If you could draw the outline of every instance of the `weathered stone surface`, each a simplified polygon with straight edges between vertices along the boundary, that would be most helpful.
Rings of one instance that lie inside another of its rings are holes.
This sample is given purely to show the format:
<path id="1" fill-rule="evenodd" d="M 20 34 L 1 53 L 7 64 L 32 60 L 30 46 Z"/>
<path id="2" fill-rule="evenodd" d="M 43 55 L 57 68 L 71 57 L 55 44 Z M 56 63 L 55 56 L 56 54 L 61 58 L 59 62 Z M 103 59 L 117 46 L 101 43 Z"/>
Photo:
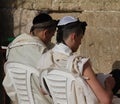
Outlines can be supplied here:
<path id="1" fill-rule="evenodd" d="M 119 47 L 120 43 L 119 38 L 120 40 L 120 30 L 117 28 L 100 28 L 96 27 L 96 28 L 89 27 L 88 26 L 87 31 L 83 40 L 82 43 L 80 50 L 81 55 L 90 57 L 93 66 L 95 71 L 102 72 L 106 72 L 106 73 L 112 70 L 112 67 L 115 61 L 120 60 L 120 54 L 119 56 L 120 49 Z"/>
<path id="2" fill-rule="evenodd" d="M 83 12 L 83 14 L 79 15 L 83 18 L 87 20 L 86 21 L 90 22 L 87 24 L 90 25 L 92 27 L 114 27 L 112 28 L 116 27 L 119 27 L 120 25 L 120 12 L 116 12 L 118 11 L 114 12 L 106 11 L 97 12 L 91 11 L 93 12 L 89 11 L 87 12 Z"/>
<path id="3" fill-rule="evenodd" d="M 107 11 L 105 10 L 112 11 L 117 10 L 115 11 L 120 10 L 120 6 L 118 5 L 120 5 L 120 1 L 118 0 L 81 0 L 82 2 L 81 8 L 83 8 L 85 10 L 100 10 Z"/>
<path id="4" fill-rule="evenodd" d="M 53 9 L 51 8 L 52 2 L 51 0 L 26 0 L 24 4 L 23 3 L 23 8 L 32 9 L 38 10 L 43 9 Z"/>
<path id="5" fill-rule="evenodd" d="M 37 15 L 38 12 L 33 10 L 22 9 L 18 9 L 14 11 L 14 34 L 15 36 L 22 33 L 26 33 L 24 32 L 29 33 L 30 31 L 30 29 L 32 25 L 32 21 L 35 15 Z"/>
<path id="6" fill-rule="evenodd" d="M 60 10 L 73 10 L 77 11 L 82 10 L 93 10 L 97 11 L 95 10 L 102 11 L 119 11 L 120 9 L 120 0 L 1 0 L 0 7 L 16 8 L 20 8 L 21 6 L 21 8 L 34 9 L 38 10 L 41 9 L 45 9 Z"/>
<path id="7" fill-rule="evenodd" d="M 61 0 L 63 1 L 59 0 L 53 0 L 52 2 L 52 6 L 53 10 L 66 10 L 70 11 L 68 10 L 80 11 L 81 10 L 80 6 L 82 4 L 78 1 L 80 0 Z"/>

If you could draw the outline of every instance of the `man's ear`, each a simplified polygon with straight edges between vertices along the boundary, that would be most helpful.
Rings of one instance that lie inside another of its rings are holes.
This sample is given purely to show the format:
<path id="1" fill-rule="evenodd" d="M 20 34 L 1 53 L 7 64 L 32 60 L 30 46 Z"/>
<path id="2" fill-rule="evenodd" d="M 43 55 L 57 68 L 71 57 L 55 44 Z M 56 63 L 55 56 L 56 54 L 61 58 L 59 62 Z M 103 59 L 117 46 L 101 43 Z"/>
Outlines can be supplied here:
<path id="1" fill-rule="evenodd" d="M 42 32 L 44 32 L 44 37 L 46 37 L 48 33 L 48 30 L 46 29 Z"/>
<path id="2" fill-rule="evenodd" d="M 71 40 L 75 40 L 76 38 L 76 37 L 75 33 L 71 33 L 70 38 L 71 36 Z"/>

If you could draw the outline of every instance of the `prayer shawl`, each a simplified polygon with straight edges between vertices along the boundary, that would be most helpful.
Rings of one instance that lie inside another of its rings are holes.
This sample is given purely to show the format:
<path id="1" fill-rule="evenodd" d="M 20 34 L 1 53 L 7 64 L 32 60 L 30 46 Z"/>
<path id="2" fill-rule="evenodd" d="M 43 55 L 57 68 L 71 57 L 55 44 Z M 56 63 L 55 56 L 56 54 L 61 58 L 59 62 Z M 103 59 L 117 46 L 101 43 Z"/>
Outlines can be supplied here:
<path id="1" fill-rule="evenodd" d="M 72 87 L 75 87 L 72 89 L 76 89 L 71 92 L 76 95 L 75 102 L 75 104 L 99 104 L 99 102 L 97 98 L 94 93 L 90 87 L 87 83 L 86 80 L 88 80 L 88 78 L 89 77 L 85 76 L 82 75 L 83 69 L 84 64 L 89 60 L 88 58 L 84 58 L 78 55 L 73 55 L 69 57 L 67 63 L 67 68 L 74 76 L 76 80 L 75 85 L 74 83 Z"/>
<path id="2" fill-rule="evenodd" d="M 47 49 L 47 48 L 44 44 L 39 38 L 31 36 L 27 34 L 23 34 L 19 35 L 14 41 L 13 39 L 13 42 L 9 44 L 7 52 L 7 62 L 16 62 L 35 67 L 37 62 L 39 59 L 42 53 L 43 54 Z M 47 97 L 48 99 L 45 98 L 45 97 L 40 91 L 39 76 L 38 78 L 34 76 L 34 75 L 33 73 L 31 81 L 32 85 L 31 84 L 32 88 L 33 93 L 34 92 L 35 104 L 50 104 L 52 103 L 47 100 L 51 97 Z M 12 101 L 11 103 L 16 104 L 18 104 L 16 91 L 15 90 L 11 79 L 10 78 L 9 73 L 6 72 L 6 73 L 5 77 L 3 81 L 3 85 L 5 89 L 7 94 L 8 94 Z"/>
<path id="3" fill-rule="evenodd" d="M 6 55 L 7 61 L 14 61 L 20 63 L 27 64 L 25 65 L 30 65 L 34 67 L 35 67 L 37 59 L 38 61 L 41 55 L 42 54 L 47 50 L 47 46 L 45 46 L 45 45 L 38 37 L 29 35 L 24 33 L 25 34 L 22 34 L 16 37 L 8 46 L 7 52 Z"/>
<path id="4" fill-rule="evenodd" d="M 74 100 L 74 104 L 99 104 L 99 101 L 98 100 L 89 86 L 86 82 L 85 80 L 86 80 L 82 75 L 83 67 L 85 63 L 90 59 L 86 58 L 83 58 L 78 55 L 75 55 L 67 56 L 63 54 L 57 53 L 57 52 L 55 53 L 51 51 L 46 52 L 48 53 L 43 54 L 40 60 L 39 61 L 38 68 L 43 68 L 43 70 L 49 68 L 54 67 L 52 68 L 58 69 L 56 68 L 63 70 L 61 71 L 70 72 L 75 76 L 76 80 L 75 84 L 74 82 L 72 86 L 71 95 L 69 96 L 73 96 Z"/>
<path id="5" fill-rule="evenodd" d="M 99 104 L 99 102 L 97 98 L 92 90 L 89 86 L 86 81 L 87 80 L 87 76 L 82 76 L 83 67 L 86 62 L 90 60 L 88 58 L 84 58 L 79 55 L 75 55 L 67 56 L 63 54 L 59 53 L 54 53 L 54 52 L 50 50 L 51 51 L 49 51 L 42 55 L 37 65 L 37 68 L 42 71 L 43 70 L 48 69 L 54 67 L 52 68 L 58 69 L 56 68 L 63 70 L 61 71 L 70 72 L 75 76 L 77 83 L 74 83 L 72 86 L 71 95 L 69 96 L 73 96 L 74 100 L 74 104 Z M 112 104 L 120 104 L 120 98 L 114 96 L 113 99 Z M 66 70 L 67 69 L 69 70 Z M 72 101 L 73 103 L 73 100 Z"/>

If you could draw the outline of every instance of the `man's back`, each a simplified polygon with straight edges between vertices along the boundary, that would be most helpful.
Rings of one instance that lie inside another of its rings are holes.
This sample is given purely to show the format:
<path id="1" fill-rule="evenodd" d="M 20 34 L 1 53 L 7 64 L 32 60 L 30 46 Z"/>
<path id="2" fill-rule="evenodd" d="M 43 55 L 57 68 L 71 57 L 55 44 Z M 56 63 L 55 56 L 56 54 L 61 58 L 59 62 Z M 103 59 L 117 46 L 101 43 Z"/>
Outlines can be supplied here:
<path id="1" fill-rule="evenodd" d="M 41 40 L 36 37 L 31 36 L 27 34 L 22 34 L 19 36 L 14 40 L 13 41 L 8 47 L 7 60 L 8 62 L 12 61 L 25 64 L 27 65 L 31 65 L 31 66 L 35 67 L 37 61 L 43 53 L 45 51 L 46 47 L 42 42 Z"/>

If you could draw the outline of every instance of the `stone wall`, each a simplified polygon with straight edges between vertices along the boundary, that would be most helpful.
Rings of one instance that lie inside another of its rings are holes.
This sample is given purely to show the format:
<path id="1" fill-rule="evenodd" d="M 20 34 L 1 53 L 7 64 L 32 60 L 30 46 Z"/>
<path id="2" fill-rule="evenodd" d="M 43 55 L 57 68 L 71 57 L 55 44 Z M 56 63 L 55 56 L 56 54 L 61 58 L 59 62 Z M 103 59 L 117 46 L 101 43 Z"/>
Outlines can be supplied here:
<path id="1" fill-rule="evenodd" d="M 88 24 L 85 36 L 82 41 L 82 45 L 78 51 L 82 55 L 88 57 L 90 57 L 93 67 L 93 69 L 97 72 L 103 72 L 107 73 L 111 71 L 114 68 L 120 68 L 120 40 L 119 42 L 120 36 L 120 0 L 1 0 L 0 7 L 0 12 L 2 12 L 7 18 L 2 18 L 1 16 L 0 19 L 1 20 L 1 17 L 3 20 L 6 19 L 4 24 L 2 23 L 3 26 L 5 25 L 5 28 L 2 30 L 8 29 L 7 33 L 3 32 L 6 36 L 10 36 L 10 34 L 14 34 L 15 36 L 24 32 L 25 32 L 29 33 L 31 22 L 34 16 L 39 12 L 48 12 L 53 18 L 58 19 L 66 15 L 71 15 L 77 17 L 78 17 L 82 20 L 87 22 Z M 54 43 L 55 41 L 55 36 L 53 39 Z M 8 17 L 10 20 L 8 21 Z"/>

